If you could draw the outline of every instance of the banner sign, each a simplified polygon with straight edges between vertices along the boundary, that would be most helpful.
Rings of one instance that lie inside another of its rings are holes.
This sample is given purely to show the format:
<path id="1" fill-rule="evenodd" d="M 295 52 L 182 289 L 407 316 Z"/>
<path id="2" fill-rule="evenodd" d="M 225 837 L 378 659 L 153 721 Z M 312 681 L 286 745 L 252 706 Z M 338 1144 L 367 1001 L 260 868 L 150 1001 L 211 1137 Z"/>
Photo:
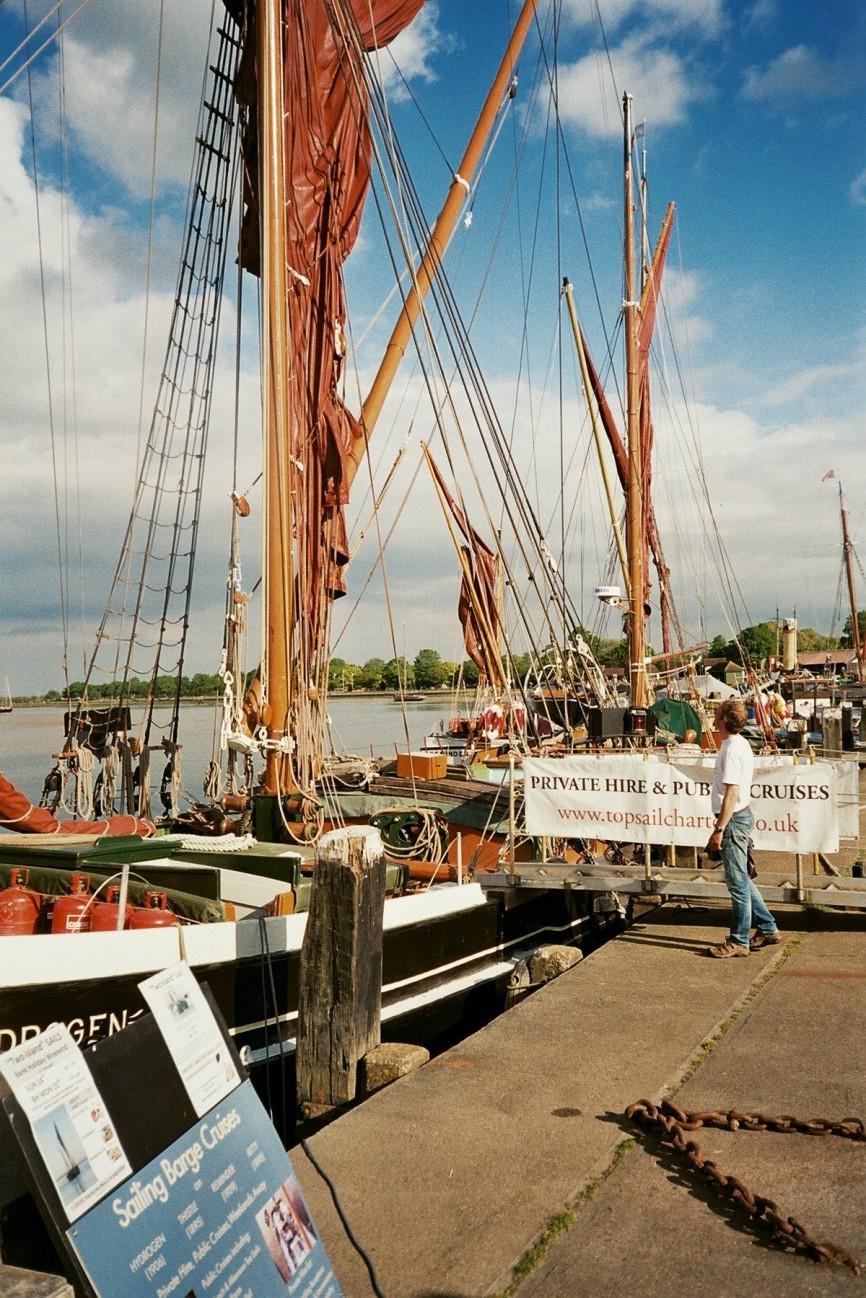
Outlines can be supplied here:
<path id="1" fill-rule="evenodd" d="M 343 1298 L 286 1151 L 248 1080 L 236 1089 L 186 1133 L 94 1207 L 65 1233 L 101 1298 L 287 1298 Z"/>
<path id="2" fill-rule="evenodd" d="M 526 830 L 532 835 L 704 847 L 714 825 L 710 799 L 714 759 L 687 758 L 681 762 L 653 755 L 625 754 L 549 759 L 526 758 L 523 765 Z M 838 778 L 833 764 L 795 764 L 788 759 L 756 758 L 750 805 L 756 821 L 752 836 L 757 850 L 806 853 L 838 851 L 840 832 L 837 800 Z"/>

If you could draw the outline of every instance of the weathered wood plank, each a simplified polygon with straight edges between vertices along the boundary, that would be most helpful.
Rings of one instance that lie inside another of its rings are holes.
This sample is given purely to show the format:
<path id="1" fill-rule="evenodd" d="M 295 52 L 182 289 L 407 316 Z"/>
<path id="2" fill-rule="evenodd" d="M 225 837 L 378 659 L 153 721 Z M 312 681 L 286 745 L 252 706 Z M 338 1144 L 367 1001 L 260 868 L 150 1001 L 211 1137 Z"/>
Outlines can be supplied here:
<path id="1" fill-rule="evenodd" d="M 344 1104 L 356 1099 L 359 1060 L 380 1043 L 383 920 L 385 889 L 385 856 L 377 829 L 357 826 L 325 834 L 318 845 L 309 913 L 301 955 L 297 1067 L 298 1108 Z"/>

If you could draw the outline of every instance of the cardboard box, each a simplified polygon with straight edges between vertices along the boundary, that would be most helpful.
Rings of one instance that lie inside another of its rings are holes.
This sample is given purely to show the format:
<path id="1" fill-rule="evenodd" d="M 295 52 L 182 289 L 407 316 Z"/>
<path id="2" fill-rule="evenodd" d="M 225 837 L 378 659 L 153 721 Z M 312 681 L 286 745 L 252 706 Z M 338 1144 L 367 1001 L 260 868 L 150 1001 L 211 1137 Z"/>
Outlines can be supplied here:
<path id="1" fill-rule="evenodd" d="M 447 756 L 443 753 L 411 752 L 407 753 L 398 753 L 396 763 L 396 772 L 399 777 L 436 780 L 445 778 L 447 773 Z"/>

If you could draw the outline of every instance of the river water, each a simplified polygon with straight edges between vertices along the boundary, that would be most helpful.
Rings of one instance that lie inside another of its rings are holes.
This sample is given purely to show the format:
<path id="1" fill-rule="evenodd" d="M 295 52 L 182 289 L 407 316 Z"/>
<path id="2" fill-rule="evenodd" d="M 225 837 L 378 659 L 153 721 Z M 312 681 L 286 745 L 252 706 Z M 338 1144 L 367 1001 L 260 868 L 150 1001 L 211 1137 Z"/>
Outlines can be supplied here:
<path id="1" fill-rule="evenodd" d="M 425 735 L 449 719 L 456 709 L 453 694 L 444 691 L 404 705 L 388 696 L 339 696 L 329 700 L 329 713 L 335 750 L 362 756 L 393 756 L 396 750 L 418 749 Z M 63 707 L 17 707 L 11 714 L 0 714 L 0 772 L 33 801 L 37 801 L 46 775 L 54 764 L 52 758 L 63 746 Z M 205 768 L 211 758 L 219 721 L 215 708 L 203 705 L 185 705 L 181 714 L 182 768 L 185 786 L 192 791 L 200 790 Z M 139 714 L 133 708 L 133 726 Z"/>

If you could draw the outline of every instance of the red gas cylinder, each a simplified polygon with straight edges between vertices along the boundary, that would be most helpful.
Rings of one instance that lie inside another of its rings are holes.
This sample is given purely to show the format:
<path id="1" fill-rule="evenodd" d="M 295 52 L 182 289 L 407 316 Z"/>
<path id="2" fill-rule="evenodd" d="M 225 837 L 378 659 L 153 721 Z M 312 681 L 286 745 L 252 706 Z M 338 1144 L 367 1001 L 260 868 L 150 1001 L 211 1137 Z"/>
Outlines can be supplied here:
<path id="1" fill-rule="evenodd" d="M 29 877 L 29 870 L 15 868 L 10 870 L 8 887 L 0 892 L 0 936 L 28 935 L 36 932 L 42 906 L 42 896 L 26 887 Z"/>
<path id="2" fill-rule="evenodd" d="M 168 907 L 166 892 L 150 891 L 146 893 L 145 907 L 133 909 L 132 913 L 127 926 L 131 929 L 159 928 L 179 924 L 179 919 Z"/>
<path id="3" fill-rule="evenodd" d="M 92 917 L 90 931 L 95 932 L 115 931 L 117 927 L 119 904 L 118 900 L 121 890 L 120 885 L 112 884 L 107 886 L 105 900 L 95 902 L 91 909 Z M 125 909 L 124 922 L 120 927 L 124 927 L 128 922 L 133 909 L 127 905 Z"/>
<path id="4" fill-rule="evenodd" d="M 93 897 L 90 891 L 90 876 L 73 873 L 71 878 L 70 893 L 59 897 L 55 900 L 51 928 L 51 933 L 69 933 L 90 931 L 92 919 Z"/>

